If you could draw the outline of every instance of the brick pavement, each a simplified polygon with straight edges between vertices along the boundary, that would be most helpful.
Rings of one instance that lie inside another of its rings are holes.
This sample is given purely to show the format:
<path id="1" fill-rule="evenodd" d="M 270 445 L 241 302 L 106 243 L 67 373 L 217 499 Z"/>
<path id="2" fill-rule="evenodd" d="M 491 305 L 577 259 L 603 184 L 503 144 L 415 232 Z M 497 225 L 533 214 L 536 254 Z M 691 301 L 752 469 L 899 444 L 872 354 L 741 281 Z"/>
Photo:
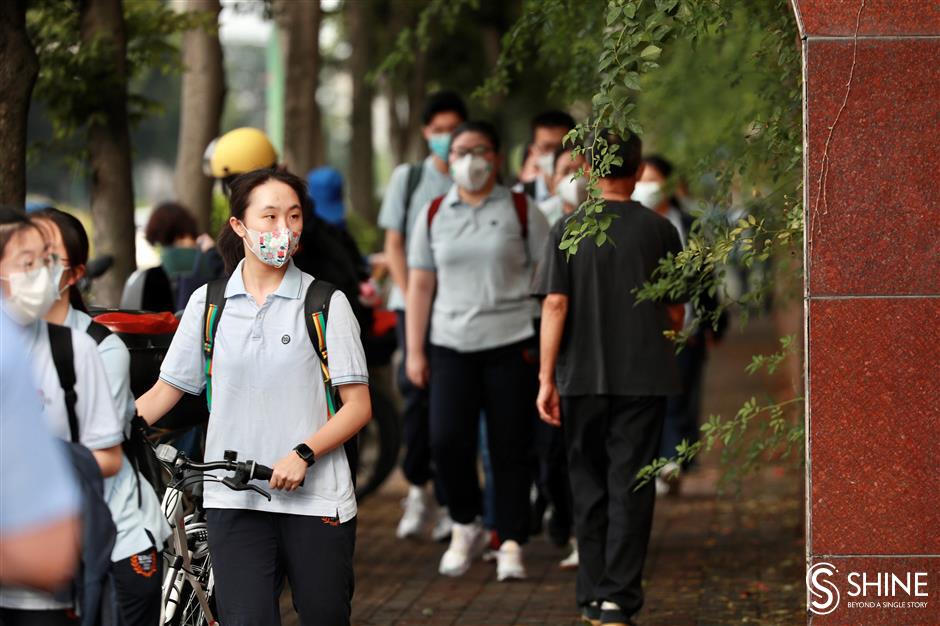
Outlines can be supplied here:
<path id="1" fill-rule="evenodd" d="M 804 624 L 802 475 L 796 470 L 772 466 L 746 481 L 739 493 L 717 494 L 718 460 L 714 454 L 703 460 L 701 469 L 685 478 L 682 497 L 658 499 L 645 577 L 646 604 L 637 621 L 644 626 L 744 624 Z M 526 560 L 530 578 L 525 582 L 496 583 L 494 565 L 478 562 L 460 579 L 441 578 L 435 570 L 445 545 L 395 539 L 394 534 L 405 486 L 397 474 L 375 495 L 361 505 L 356 560 L 357 586 L 353 606 L 353 623 L 361 626 L 429 624 L 482 625 L 539 624 L 565 626 L 579 624 L 574 603 L 574 574 L 556 567 L 564 552 L 540 537 L 527 545 Z M 747 397 L 780 385 L 783 381 L 747 376 L 742 372 L 752 353 L 773 351 L 776 341 L 772 326 L 766 321 L 754 321 L 743 335 L 733 335 L 711 355 L 706 382 L 705 413 L 732 414 Z M 284 597 L 285 625 L 298 623 Z"/>

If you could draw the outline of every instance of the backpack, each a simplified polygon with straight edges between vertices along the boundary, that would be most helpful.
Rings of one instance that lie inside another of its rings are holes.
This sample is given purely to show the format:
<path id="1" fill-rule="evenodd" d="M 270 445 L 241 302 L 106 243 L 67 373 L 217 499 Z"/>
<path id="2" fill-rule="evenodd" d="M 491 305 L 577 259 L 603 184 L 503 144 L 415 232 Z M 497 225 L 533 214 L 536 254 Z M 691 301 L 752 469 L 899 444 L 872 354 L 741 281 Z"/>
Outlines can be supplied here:
<path id="1" fill-rule="evenodd" d="M 527 239 L 528 231 L 528 199 L 525 194 L 518 192 L 511 192 L 514 208 L 521 227 L 523 241 Z M 428 236 L 430 239 L 431 228 L 434 218 L 439 211 L 445 196 L 439 196 L 431 201 L 429 208 L 427 218 Z"/>
<path id="2" fill-rule="evenodd" d="M 74 357 L 70 328 L 51 324 L 47 324 L 53 359 L 65 397 L 71 441 L 64 443 L 73 466 L 82 497 L 82 536 L 80 565 L 71 589 L 65 592 L 65 597 L 57 596 L 61 600 L 74 602 L 81 612 L 81 624 L 85 626 L 114 623 L 107 618 L 112 614 L 115 599 L 111 569 L 111 556 L 117 533 L 111 512 L 103 496 L 103 479 L 96 461 L 91 452 L 79 443 L 78 421 L 75 407 L 76 403 Z"/>
<path id="3" fill-rule="evenodd" d="M 131 464 L 137 481 L 138 507 L 143 505 L 142 487 L 140 479 L 141 473 L 154 489 L 158 491 L 161 486 L 161 466 L 155 455 L 154 449 L 147 437 L 147 425 L 141 417 L 135 414 L 131 421 L 129 433 L 122 442 L 122 451 Z M 71 341 L 71 334 L 60 330 L 66 328 L 49 324 L 50 342 L 53 359 L 62 387 L 66 394 L 66 407 L 69 417 L 71 442 L 79 443 L 78 423 L 73 409 L 76 398 L 74 390 L 75 379 L 73 355 Z M 85 332 L 94 339 L 98 346 L 113 333 L 102 324 L 92 321 Z M 66 390 L 66 383 L 71 388 Z"/>
<path id="4" fill-rule="evenodd" d="M 340 409 L 342 404 L 338 390 L 332 386 L 331 377 L 328 364 L 328 352 L 326 342 L 326 332 L 330 302 L 337 287 L 326 281 L 315 279 L 307 289 L 304 301 L 304 317 L 308 336 L 319 359 L 327 406 L 327 418 L 331 418 Z M 206 301 L 203 322 L 204 334 L 203 353 L 205 358 L 206 398 L 208 407 L 211 413 L 212 393 L 211 389 L 212 361 L 214 353 L 214 342 L 220 320 L 226 301 L 224 294 L 228 279 L 222 278 L 207 283 Z M 350 467 L 353 483 L 355 488 L 358 454 L 357 437 L 353 437 L 343 444 Z"/>
<path id="5" fill-rule="evenodd" d="M 423 172 L 423 162 L 412 164 L 409 165 L 408 177 L 405 189 L 402 220 L 400 231 L 403 237 L 405 236 L 408 222 L 408 216 L 409 208 L 413 195 L 421 180 Z"/>

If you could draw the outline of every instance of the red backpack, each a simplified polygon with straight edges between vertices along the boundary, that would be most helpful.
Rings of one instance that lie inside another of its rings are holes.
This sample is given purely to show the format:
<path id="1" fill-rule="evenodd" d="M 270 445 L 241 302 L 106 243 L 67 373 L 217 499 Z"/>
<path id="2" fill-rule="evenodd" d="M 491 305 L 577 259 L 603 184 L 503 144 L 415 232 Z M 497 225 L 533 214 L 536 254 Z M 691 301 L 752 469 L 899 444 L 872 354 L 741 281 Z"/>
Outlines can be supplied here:
<path id="1" fill-rule="evenodd" d="M 518 192 L 511 192 L 514 208 L 521 227 L 523 240 L 527 240 L 528 213 L 527 215 L 528 201 L 526 195 Z M 431 201 L 427 217 L 428 236 L 430 240 L 431 226 L 433 221 L 441 206 L 445 196 L 439 196 Z"/>

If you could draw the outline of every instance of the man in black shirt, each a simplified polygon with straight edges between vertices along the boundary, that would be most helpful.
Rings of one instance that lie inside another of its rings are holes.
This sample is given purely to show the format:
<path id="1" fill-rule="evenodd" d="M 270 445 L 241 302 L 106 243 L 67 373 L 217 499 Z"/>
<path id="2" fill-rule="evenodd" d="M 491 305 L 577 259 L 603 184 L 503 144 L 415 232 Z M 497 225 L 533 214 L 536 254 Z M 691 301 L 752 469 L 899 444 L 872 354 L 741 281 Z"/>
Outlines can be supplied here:
<path id="1" fill-rule="evenodd" d="M 599 247 L 584 243 L 570 259 L 558 247 L 564 233 L 565 221 L 557 222 L 546 245 L 532 293 L 543 298 L 542 309 L 539 411 L 543 420 L 564 429 L 574 504 L 575 522 L 580 560 L 577 583 L 577 600 L 585 618 L 596 624 L 625 624 L 643 605 L 641 578 L 651 527 L 655 495 L 652 483 L 634 491 L 636 473 L 655 458 L 659 448 L 667 397 L 680 391 L 674 347 L 662 332 L 682 324 L 682 304 L 637 303 L 633 292 L 651 277 L 661 258 L 682 251 L 678 232 L 668 220 L 629 199 L 641 169 L 641 141 L 633 135 L 623 138 L 601 130 L 609 145 L 617 144 L 622 163 L 614 166 L 598 183 L 605 204 L 604 213 L 615 215 L 607 232 L 612 242 Z M 601 157 L 588 154 L 588 162 L 596 168 Z"/>

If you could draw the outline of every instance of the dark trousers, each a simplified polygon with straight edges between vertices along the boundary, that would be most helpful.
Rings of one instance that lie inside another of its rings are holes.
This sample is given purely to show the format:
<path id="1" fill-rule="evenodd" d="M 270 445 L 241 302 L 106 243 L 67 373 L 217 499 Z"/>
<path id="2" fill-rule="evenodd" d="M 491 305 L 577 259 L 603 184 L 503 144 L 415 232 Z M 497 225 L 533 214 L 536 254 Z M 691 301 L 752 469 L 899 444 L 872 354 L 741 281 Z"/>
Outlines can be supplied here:
<path id="1" fill-rule="evenodd" d="M 209 546 L 216 586 L 216 600 L 221 623 L 230 626 L 280 625 L 279 601 L 285 575 L 290 583 L 294 605 L 303 626 L 345 626 L 350 623 L 351 603 L 354 588 L 353 561 L 356 527 L 356 519 L 340 524 L 337 519 L 233 509 L 208 509 Z"/>
<path id="2" fill-rule="evenodd" d="M 121 623 L 125 626 L 145 626 L 159 623 L 163 567 L 161 554 L 153 547 L 138 554 L 112 564 L 112 570 L 118 606 L 122 618 Z"/>
<path id="3" fill-rule="evenodd" d="M 74 626 L 80 623 L 80 619 L 70 610 L 24 610 L 0 608 L 0 626 Z"/>
<path id="4" fill-rule="evenodd" d="M 549 538 L 557 545 L 564 545 L 570 538 L 573 524 L 572 499 L 564 434 L 561 429 L 552 426 L 539 419 L 535 427 L 538 452 L 538 480 L 539 496 L 552 505 L 553 511 L 549 521 L 548 530 Z"/>
<path id="5" fill-rule="evenodd" d="M 668 397 L 660 455 L 668 458 L 676 455 L 676 446 L 684 439 L 690 444 L 699 440 L 699 425 L 701 408 L 704 367 L 707 355 L 705 339 L 702 334 L 692 337 L 680 353 L 676 356 L 680 375 L 681 394 Z"/>
<path id="6" fill-rule="evenodd" d="M 566 441 L 580 563 L 578 571 L 576 596 L 579 606 L 594 601 L 615 601 L 629 616 L 639 611 L 643 603 L 641 580 L 650 534 L 655 500 L 655 485 L 651 482 L 634 491 L 636 473 L 653 460 L 659 449 L 666 402 L 665 397 L 593 396 L 562 396 L 561 401 L 562 420 Z"/>
<path id="7" fill-rule="evenodd" d="M 468 524 L 481 514 L 481 494 L 477 470 L 478 437 L 481 408 L 485 415 L 495 495 L 495 527 L 501 539 L 524 543 L 528 536 L 530 469 L 530 451 L 532 447 L 532 408 L 537 392 L 537 374 L 532 341 L 525 341 L 503 347 L 464 354 L 438 346 L 430 347 L 430 405 L 432 453 L 452 519 L 457 523 Z"/>
<path id="8" fill-rule="evenodd" d="M 405 373 L 405 365 L 407 354 L 405 335 L 405 327 L 406 319 L 404 311 L 396 311 L 397 321 L 396 333 L 403 360 L 398 373 L 398 386 L 404 402 L 403 413 L 403 440 L 405 451 L 402 461 L 402 470 L 409 483 L 413 485 L 422 486 L 434 478 L 430 442 L 429 407 L 429 392 L 412 384 Z M 444 504 L 443 491 L 435 480 L 435 496 L 440 504 Z"/>

